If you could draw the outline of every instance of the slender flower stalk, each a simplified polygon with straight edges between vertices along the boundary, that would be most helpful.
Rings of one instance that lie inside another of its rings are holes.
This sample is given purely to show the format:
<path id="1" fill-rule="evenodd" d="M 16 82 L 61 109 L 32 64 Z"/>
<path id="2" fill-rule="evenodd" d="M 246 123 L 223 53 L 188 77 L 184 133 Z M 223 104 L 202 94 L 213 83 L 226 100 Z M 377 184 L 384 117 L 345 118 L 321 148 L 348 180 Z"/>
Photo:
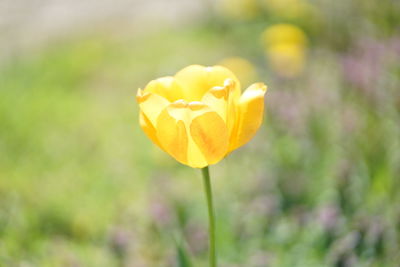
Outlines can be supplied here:
<path id="1" fill-rule="evenodd" d="M 212 190 L 210 178 L 209 169 L 208 167 L 204 167 L 206 168 L 202 168 L 202 172 L 204 184 L 204 188 L 206 196 L 208 209 L 209 225 L 209 266 L 212 267 L 216 267 L 217 265 L 216 250 L 216 239 L 215 232 L 216 234 L 215 220 L 215 216 L 213 204 Z"/>

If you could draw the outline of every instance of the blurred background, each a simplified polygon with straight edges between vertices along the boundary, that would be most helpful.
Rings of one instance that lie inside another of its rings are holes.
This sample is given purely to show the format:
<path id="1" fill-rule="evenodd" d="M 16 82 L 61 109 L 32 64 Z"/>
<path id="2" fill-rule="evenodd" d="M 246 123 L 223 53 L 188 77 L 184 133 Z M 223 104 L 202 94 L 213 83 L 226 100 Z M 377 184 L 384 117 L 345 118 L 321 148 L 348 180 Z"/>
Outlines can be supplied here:
<path id="1" fill-rule="evenodd" d="M 340 0 L 231 0 L 205 1 L 117 0 L 112 1 L 76 0 L 1 0 L 0 5 L 0 266 L 47 267 L 115 266 L 122 267 L 207 266 L 207 213 L 200 172 L 181 165 L 154 146 L 145 136 L 138 124 L 138 109 L 135 99 L 136 90 L 155 78 L 172 74 L 190 64 L 223 65 L 233 70 L 242 82 L 242 90 L 252 82 L 262 81 L 268 84 L 266 118 L 257 136 L 247 145 L 231 154 L 219 164 L 211 167 L 217 215 L 219 257 L 221 267 L 312 266 L 400 266 L 400 1 Z"/>

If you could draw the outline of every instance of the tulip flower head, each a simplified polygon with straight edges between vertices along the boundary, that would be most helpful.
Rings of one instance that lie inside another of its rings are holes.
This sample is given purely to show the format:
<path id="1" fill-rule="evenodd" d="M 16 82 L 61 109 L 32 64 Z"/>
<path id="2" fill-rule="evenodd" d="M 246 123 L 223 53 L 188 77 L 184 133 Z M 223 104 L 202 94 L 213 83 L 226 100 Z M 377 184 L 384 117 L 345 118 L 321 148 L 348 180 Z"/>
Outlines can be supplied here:
<path id="1" fill-rule="evenodd" d="M 218 162 L 232 151 L 248 142 L 256 133 L 262 122 L 264 110 L 264 97 L 267 87 L 262 83 L 255 83 L 248 87 L 242 94 L 239 81 L 231 71 L 221 66 L 206 67 L 198 65 L 191 65 L 178 72 L 175 76 L 163 77 L 149 82 L 143 90 L 139 89 L 137 93 L 137 99 L 140 109 L 140 125 L 148 137 L 159 147 L 179 162 L 194 168 L 202 168 Z"/>

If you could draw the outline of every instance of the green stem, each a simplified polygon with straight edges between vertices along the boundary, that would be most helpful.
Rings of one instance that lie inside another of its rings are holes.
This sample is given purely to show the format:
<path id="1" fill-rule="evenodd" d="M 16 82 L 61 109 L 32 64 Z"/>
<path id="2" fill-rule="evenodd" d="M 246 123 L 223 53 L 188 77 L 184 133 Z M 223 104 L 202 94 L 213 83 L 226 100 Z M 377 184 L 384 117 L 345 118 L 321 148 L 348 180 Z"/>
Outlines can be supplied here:
<path id="1" fill-rule="evenodd" d="M 211 184 L 210 179 L 209 169 L 210 168 L 206 167 L 202 169 L 205 193 L 206 195 L 208 209 L 209 225 L 209 261 L 210 267 L 217 267 L 216 250 L 215 227 L 215 219 L 213 203 L 212 192 Z"/>

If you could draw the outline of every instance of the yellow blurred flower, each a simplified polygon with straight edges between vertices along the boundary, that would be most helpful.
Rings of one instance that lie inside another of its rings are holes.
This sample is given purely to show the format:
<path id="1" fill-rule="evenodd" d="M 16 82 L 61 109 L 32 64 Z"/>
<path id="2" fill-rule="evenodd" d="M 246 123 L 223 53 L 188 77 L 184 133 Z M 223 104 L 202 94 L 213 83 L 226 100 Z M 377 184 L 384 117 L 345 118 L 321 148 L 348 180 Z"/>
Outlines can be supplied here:
<path id="1" fill-rule="evenodd" d="M 308 39 L 303 31 L 297 26 L 289 24 L 277 24 L 267 28 L 262 35 L 263 42 L 266 56 L 272 68 L 281 76 L 289 78 L 299 75 L 303 70 L 305 65 Z"/>
<path id="2" fill-rule="evenodd" d="M 300 28 L 296 26 L 291 24 L 282 23 L 280 24 L 276 24 L 269 27 L 265 30 L 262 37 L 265 44 L 267 48 L 273 45 L 280 44 L 292 44 L 301 46 L 305 47 L 307 44 L 307 38 L 304 32 Z"/>
<path id="3" fill-rule="evenodd" d="M 237 75 L 238 78 L 241 82 L 243 86 L 247 86 L 251 84 L 257 77 L 257 74 L 255 66 L 249 61 L 243 58 L 239 57 L 230 57 L 224 59 L 217 64 L 227 68 Z"/>
<path id="4" fill-rule="evenodd" d="M 144 90 L 139 89 L 137 93 L 137 99 L 140 109 L 140 124 L 145 133 L 154 143 L 181 163 L 194 168 L 202 168 L 220 161 L 230 152 L 248 142 L 255 134 L 262 122 L 264 110 L 264 97 L 267 87 L 262 83 L 254 83 L 241 94 L 240 82 L 230 70 L 221 66 L 206 67 L 198 65 L 191 65 L 181 70 L 174 77 L 162 77 L 148 83 Z"/>

